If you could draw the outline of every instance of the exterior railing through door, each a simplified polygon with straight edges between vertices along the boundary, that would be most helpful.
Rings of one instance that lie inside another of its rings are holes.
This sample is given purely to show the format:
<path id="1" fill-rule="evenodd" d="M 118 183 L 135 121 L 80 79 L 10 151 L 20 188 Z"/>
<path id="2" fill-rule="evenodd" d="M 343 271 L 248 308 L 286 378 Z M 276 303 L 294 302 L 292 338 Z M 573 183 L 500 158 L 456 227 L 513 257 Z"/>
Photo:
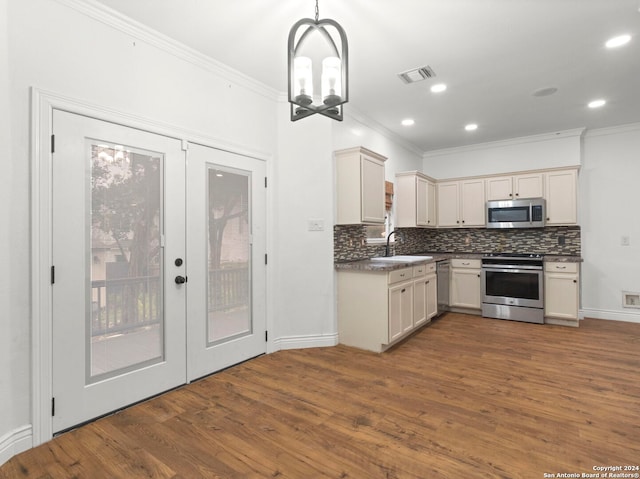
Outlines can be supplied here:
<path id="1" fill-rule="evenodd" d="M 161 315 L 161 294 L 159 276 L 139 277 L 91 281 L 92 293 L 92 336 L 120 333 L 159 323 Z M 210 312 L 226 310 L 247 304 L 249 297 L 248 266 L 244 263 L 240 266 L 226 267 L 209 270 Z"/>

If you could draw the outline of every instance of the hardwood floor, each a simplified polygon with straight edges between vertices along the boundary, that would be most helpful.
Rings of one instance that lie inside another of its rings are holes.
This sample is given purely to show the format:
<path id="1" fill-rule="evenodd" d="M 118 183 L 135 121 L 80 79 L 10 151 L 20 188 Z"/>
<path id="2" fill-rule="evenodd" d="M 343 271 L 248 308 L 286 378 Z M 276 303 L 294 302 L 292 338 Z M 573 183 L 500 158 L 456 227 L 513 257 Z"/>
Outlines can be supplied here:
<path id="1" fill-rule="evenodd" d="M 376 354 L 345 347 L 283 351 L 261 357 L 176 390 L 70 432 L 10 460 L 0 470 L 0 478 L 267 478 L 542 478 L 561 473 L 594 474 L 594 466 L 640 465 L 640 324 L 587 319 L 577 328 L 510 322 L 449 313 L 386 353 Z"/>

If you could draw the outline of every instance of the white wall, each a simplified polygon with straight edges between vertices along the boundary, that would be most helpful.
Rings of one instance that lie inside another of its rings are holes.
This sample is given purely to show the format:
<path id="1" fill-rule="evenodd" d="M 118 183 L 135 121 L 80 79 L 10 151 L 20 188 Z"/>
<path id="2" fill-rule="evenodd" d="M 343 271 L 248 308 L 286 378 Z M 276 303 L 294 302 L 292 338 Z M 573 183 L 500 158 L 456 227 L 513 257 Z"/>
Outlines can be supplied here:
<path id="1" fill-rule="evenodd" d="M 27 286 L 28 256 L 17 257 L 13 256 L 13 248 L 21 240 L 26 243 L 29 236 L 24 234 L 24 227 L 19 215 L 28 216 L 28 183 L 19 184 L 14 181 L 14 163 L 11 159 L 11 107 L 9 91 L 9 74 L 10 70 L 8 44 L 8 0 L 0 0 L 0 160 L 2 167 L 0 179 L 0 261 L 3 271 L 0 277 L 0 464 L 14 453 L 12 431 L 26 423 L 29 404 L 17 404 L 16 400 L 25 395 L 28 384 L 21 376 L 29 376 L 28 335 L 29 331 L 27 293 L 16 291 L 14 280 L 23 286 Z M 24 207 L 16 209 L 15 199 L 24 201 Z M 23 227 L 20 235 L 11 234 L 15 228 Z M 20 356 L 25 362 L 21 365 L 15 360 Z M 20 391 L 22 394 L 16 398 L 12 391 Z M 20 355 L 21 350 L 26 350 L 26 357 Z M 26 260 L 21 264 L 20 259 Z"/>
<path id="2" fill-rule="evenodd" d="M 580 172 L 580 223 L 582 227 L 582 248 L 584 259 L 582 267 L 582 308 L 586 317 L 640 321 L 640 309 L 622 308 L 622 291 L 640 292 L 640 123 L 624 127 L 589 131 L 584 138 L 583 166 Z M 629 236 L 630 246 L 621 246 L 621 236 Z"/>
<path id="3" fill-rule="evenodd" d="M 474 145 L 435 151 L 425 153 L 423 163 L 424 173 L 437 179 L 453 178 L 467 176 L 474 176 L 569 166 L 579 166 L 581 161 L 580 138 L 582 130 L 570 130 L 556 133 Z"/>
<path id="4" fill-rule="evenodd" d="M 277 347 L 285 349 L 310 345 L 335 345 L 337 329 L 334 312 L 333 259 L 333 168 L 331 140 L 331 119 L 317 115 L 294 122 L 290 122 L 289 103 L 281 102 L 278 107 L 278 158 L 274 165 L 273 186 L 275 190 L 273 215 L 271 224 L 277 235 L 272 251 L 273 263 L 277 265 L 272 290 L 276 291 L 274 312 Z M 324 221 L 324 231 L 308 231 L 308 223 L 311 219 Z"/>

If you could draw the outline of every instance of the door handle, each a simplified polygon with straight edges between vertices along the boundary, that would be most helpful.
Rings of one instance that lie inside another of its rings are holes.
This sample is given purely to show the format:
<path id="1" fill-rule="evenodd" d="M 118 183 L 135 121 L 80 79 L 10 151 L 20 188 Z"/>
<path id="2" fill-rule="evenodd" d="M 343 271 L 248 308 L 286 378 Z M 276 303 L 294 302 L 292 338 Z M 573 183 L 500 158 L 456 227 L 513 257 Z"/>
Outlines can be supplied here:
<path id="1" fill-rule="evenodd" d="M 175 283 L 178 284 L 183 284 L 187 282 L 187 277 L 180 276 L 176 276 L 175 279 Z"/>

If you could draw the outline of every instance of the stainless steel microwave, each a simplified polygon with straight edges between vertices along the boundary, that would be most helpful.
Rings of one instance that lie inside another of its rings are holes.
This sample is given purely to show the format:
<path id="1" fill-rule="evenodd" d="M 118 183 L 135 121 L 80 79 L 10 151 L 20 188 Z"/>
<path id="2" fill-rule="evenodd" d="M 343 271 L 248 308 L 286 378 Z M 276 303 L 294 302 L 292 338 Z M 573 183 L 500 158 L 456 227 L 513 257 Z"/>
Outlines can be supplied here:
<path id="1" fill-rule="evenodd" d="M 544 198 L 531 198 L 527 199 L 506 200 L 488 201 L 486 209 L 486 228 L 529 228 L 544 227 L 546 215 L 546 202 Z"/>

